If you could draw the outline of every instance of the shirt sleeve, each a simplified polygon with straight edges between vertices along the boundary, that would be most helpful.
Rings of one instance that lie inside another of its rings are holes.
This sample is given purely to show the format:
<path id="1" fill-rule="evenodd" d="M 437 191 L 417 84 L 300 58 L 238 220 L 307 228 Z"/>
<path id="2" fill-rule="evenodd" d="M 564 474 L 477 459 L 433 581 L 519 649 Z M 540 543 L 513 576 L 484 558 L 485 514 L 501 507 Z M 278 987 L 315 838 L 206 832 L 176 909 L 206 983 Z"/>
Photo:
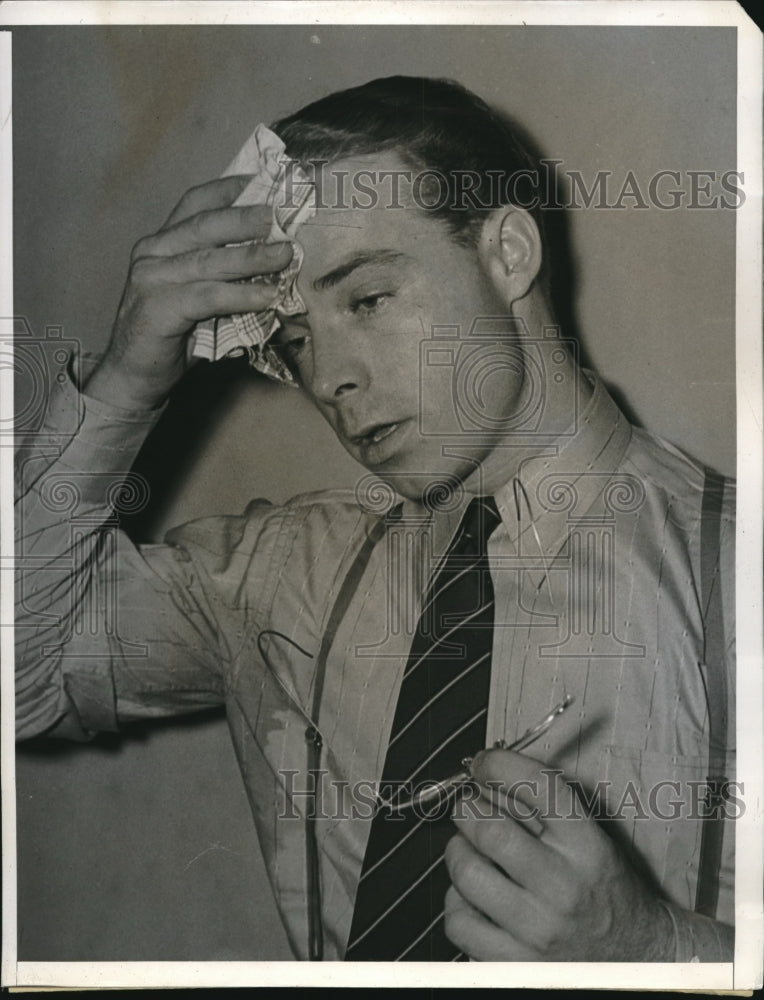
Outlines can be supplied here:
<path id="1" fill-rule="evenodd" d="M 210 590 L 210 567 L 241 535 L 247 518 L 216 518 L 206 531 L 175 532 L 174 542 L 137 547 L 119 527 L 119 517 L 147 499 L 148 483 L 130 470 L 134 458 L 162 411 L 127 411 L 81 396 L 68 376 L 58 382 L 50 398 L 44 425 L 18 444 L 16 456 L 16 730 L 18 740 L 44 734 L 86 741 L 97 731 L 116 730 L 121 722 L 188 712 L 221 704 L 225 696 L 220 650 L 220 627 Z M 196 541 L 196 546 L 183 544 L 184 536 Z"/>

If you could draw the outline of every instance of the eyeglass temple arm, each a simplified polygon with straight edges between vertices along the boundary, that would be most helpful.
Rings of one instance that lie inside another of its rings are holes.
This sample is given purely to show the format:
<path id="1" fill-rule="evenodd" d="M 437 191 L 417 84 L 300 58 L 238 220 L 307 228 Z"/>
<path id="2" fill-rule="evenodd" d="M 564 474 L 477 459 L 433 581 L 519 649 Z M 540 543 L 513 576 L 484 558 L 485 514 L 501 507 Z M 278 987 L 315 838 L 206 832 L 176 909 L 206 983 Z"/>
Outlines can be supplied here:
<path id="1" fill-rule="evenodd" d="M 399 810 L 421 805 L 440 797 L 445 793 L 450 796 L 459 786 L 471 779 L 471 766 L 473 758 L 467 757 L 462 760 L 463 769 L 456 774 L 421 791 L 409 800 L 395 804 L 381 800 L 384 806 Z M 520 752 L 548 731 L 556 720 L 573 702 L 573 696 L 567 696 L 559 703 L 537 724 L 525 732 L 521 737 L 511 744 L 507 745 L 504 740 L 497 741 L 494 748 Z"/>

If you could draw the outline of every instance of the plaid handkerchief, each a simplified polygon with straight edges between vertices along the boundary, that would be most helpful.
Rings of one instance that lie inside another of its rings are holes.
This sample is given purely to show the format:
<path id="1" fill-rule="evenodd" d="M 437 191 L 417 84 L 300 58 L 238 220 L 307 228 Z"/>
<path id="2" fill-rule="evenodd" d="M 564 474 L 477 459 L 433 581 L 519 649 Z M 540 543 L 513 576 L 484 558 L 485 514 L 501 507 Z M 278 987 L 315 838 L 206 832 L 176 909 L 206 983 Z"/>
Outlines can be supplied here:
<path id="1" fill-rule="evenodd" d="M 278 274 L 278 295 L 272 304 L 263 311 L 215 318 L 198 323 L 192 335 L 192 356 L 214 361 L 227 356 L 248 355 L 250 364 L 269 377 L 291 386 L 297 384 L 287 367 L 268 341 L 280 326 L 276 310 L 285 315 L 293 315 L 305 311 L 305 306 L 296 289 L 296 281 L 304 256 L 299 243 L 294 242 L 294 255 L 288 266 Z M 264 204 L 273 206 L 273 223 L 266 243 L 290 241 L 300 225 L 315 214 L 314 186 L 297 162 L 284 156 L 284 143 L 264 125 L 260 124 L 222 176 L 253 173 L 253 177 L 234 205 Z M 250 280 L 273 283 L 273 276 L 251 278 Z"/>

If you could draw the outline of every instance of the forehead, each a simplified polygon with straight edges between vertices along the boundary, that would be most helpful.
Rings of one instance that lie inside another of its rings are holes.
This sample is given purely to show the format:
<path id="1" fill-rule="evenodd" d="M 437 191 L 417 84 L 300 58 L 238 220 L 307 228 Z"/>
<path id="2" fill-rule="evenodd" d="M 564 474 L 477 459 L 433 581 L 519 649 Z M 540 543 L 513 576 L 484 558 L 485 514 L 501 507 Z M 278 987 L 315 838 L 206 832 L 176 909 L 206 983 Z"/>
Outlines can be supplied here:
<path id="1" fill-rule="evenodd" d="M 372 153 L 343 158 L 327 163 L 318 162 L 312 176 L 316 186 L 318 203 L 333 208 L 348 207 L 354 188 L 357 192 L 374 189 L 381 203 L 390 203 L 391 182 L 394 177 L 402 196 L 400 200 L 412 207 L 411 187 L 416 173 L 395 150 Z M 359 195 L 358 201 L 367 202 L 369 197 Z"/>
<path id="2" fill-rule="evenodd" d="M 383 249 L 397 249 L 413 255 L 429 255 L 447 252 L 454 244 L 444 223 L 417 205 L 411 188 L 417 174 L 395 153 L 388 152 L 342 159 L 323 166 L 315 175 L 317 207 L 315 215 L 298 229 L 297 238 L 305 251 L 304 271 L 310 272 L 331 267 L 332 263 L 352 253 Z"/>

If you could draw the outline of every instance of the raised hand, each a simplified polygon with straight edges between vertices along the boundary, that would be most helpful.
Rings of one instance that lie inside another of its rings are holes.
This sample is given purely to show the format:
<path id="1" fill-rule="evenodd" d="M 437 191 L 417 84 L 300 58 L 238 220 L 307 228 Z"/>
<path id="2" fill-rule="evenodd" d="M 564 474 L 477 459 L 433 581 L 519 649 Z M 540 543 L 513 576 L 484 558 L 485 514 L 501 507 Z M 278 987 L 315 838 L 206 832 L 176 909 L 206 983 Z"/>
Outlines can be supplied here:
<path id="1" fill-rule="evenodd" d="M 153 408 L 159 406 L 190 365 L 188 335 L 198 321 L 220 315 L 261 310 L 270 304 L 277 292 L 270 284 L 240 280 L 279 271 L 290 262 L 292 251 L 290 243 L 228 245 L 266 238 L 270 230 L 273 210 L 267 206 L 231 207 L 249 180 L 248 175 L 218 179 L 187 191 L 158 233 L 139 240 L 133 249 L 129 273 L 107 352 L 85 388 L 88 395 L 128 408 Z"/>

